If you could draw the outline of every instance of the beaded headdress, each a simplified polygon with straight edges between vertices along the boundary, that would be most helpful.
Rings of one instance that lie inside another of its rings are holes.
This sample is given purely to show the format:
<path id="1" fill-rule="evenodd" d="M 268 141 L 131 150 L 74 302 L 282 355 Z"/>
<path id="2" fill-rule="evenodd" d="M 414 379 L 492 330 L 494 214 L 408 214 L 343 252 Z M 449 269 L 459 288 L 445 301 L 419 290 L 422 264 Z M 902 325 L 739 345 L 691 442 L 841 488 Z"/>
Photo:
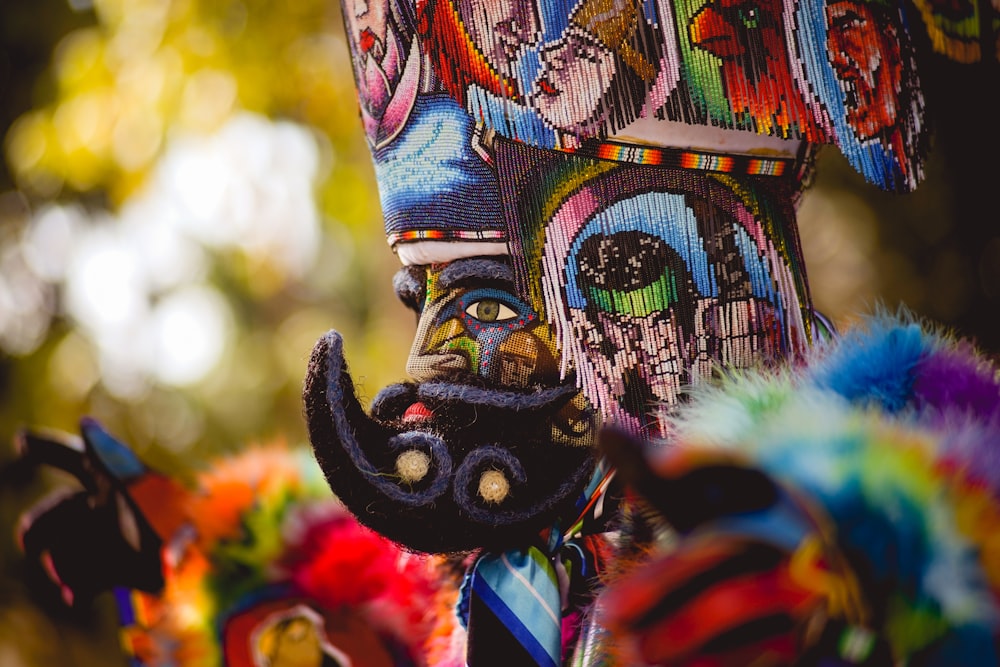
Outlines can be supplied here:
<path id="1" fill-rule="evenodd" d="M 620 0 L 432 0 L 377 2 L 345 0 L 344 12 L 363 121 L 375 161 L 390 244 L 400 250 L 410 243 L 450 241 L 503 242 L 491 160 L 480 139 L 492 132 L 539 148 L 610 153 L 602 142 L 643 147 L 697 148 L 721 153 L 794 154 L 798 143 L 835 144 L 866 179 L 888 190 L 908 191 L 920 181 L 926 142 L 923 102 L 907 18 L 898 3 L 875 0 L 719 0 L 688 2 Z M 942 13 L 922 8 L 940 43 L 946 43 Z M 735 140 L 720 129 L 746 135 Z M 499 248 L 486 246 L 486 254 L 498 254 Z M 478 205 L 463 208 L 470 195 Z M 403 263 L 415 263 L 405 250 Z"/>

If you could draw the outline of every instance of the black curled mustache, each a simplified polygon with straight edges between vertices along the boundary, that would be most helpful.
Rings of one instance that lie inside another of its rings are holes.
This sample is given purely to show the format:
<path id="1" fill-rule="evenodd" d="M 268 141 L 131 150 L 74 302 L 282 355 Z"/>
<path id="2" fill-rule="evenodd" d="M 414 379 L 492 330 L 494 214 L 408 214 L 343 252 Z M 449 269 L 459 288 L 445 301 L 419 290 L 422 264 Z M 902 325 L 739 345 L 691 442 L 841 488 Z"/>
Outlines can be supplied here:
<path id="1" fill-rule="evenodd" d="M 522 433 L 532 430 L 547 430 L 556 413 L 570 401 L 578 391 L 571 379 L 567 384 L 550 387 L 540 387 L 529 390 L 504 390 L 470 384 L 481 379 L 469 377 L 458 381 L 445 380 L 422 383 L 402 383 L 388 386 L 377 394 L 371 405 L 371 417 L 385 423 L 399 422 L 408 406 L 419 401 L 427 407 L 431 414 L 421 425 L 421 430 L 434 430 L 440 423 L 451 434 L 468 430 L 483 431 L 482 436 L 487 437 L 508 425 L 515 425 Z"/>
<path id="2" fill-rule="evenodd" d="M 313 349 L 303 393 L 305 414 L 314 453 L 333 492 L 362 523 L 412 550 L 440 553 L 460 551 L 530 540 L 536 532 L 571 506 L 586 483 L 595 461 L 591 447 L 554 446 L 549 435 L 553 416 L 578 393 L 573 384 L 519 391 L 494 390 L 486 386 L 445 380 L 420 384 L 406 383 L 389 386 L 376 396 L 370 417 L 361 406 L 344 359 L 342 337 L 333 330 L 321 338 Z M 478 496 L 476 484 L 487 470 L 501 471 L 512 493 L 501 501 L 489 502 Z M 426 472 L 417 480 L 405 481 L 396 468 L 399 456 L 412 451 L 426 463 Z M 404 410 L 418 400 L 426 405 L 433 416 L 416 424 L 402 421 Z"/>

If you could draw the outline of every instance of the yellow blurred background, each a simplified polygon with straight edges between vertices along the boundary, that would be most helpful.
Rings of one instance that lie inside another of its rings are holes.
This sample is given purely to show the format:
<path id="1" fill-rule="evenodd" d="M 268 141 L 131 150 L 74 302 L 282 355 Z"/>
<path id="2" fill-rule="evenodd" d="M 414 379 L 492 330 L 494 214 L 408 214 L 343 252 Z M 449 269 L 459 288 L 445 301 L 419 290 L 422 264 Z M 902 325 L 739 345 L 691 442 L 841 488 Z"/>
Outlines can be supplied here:
<path id="1" fill-rule="evenodd" d="M 124 665 L 116 648 L 111 600 L 100 600 L 91 613 L 72 614 L 42 607 L 24 585 L 13 531 L 19 514 L 46 493 L 70 483 L 55 473 L 18 467 L 11 440 L 18 427 L 39 425 L 73 432 L 81 415 L 93 415 L 155 467 L 185 478 L 207 458 L 270 440 L 305 441 L 299 391 L 311 346 L 330 327 L 344 333 L 349 361 L 366 397 L 402 377 L 414 321 L 394 299 L 389 281 L 398 264 L 385 243 L 369 154 L 361 130 L 338 4 L 314 0 L 15 0 L 0 7 L 0 135 L 4 136 L 0 192 L 0 665 Z M 864 183 L 832 148 L 822 151 L 816 180 L 801 204 L 800 225 L 815 305 L 841 328 L 879 304 L 913 310 L 973 337 L 990 352 L 1000 350 L 1000 221 L 989 190 L 998 170 L 987 158 L 998 133 L 985 114 L 975 121 L 977 77 L 997 75 L 994 65 L 957 71 L 935 60 L 927 92 L 940 125 L 924 184 L 912 196 L 889 196 Z"/>

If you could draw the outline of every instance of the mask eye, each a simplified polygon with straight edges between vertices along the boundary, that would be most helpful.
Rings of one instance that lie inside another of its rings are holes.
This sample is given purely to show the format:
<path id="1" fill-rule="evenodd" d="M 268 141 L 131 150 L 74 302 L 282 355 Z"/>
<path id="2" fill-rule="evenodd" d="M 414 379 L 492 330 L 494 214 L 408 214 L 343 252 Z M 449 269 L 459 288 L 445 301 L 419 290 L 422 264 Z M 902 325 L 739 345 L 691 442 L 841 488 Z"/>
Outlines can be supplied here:
<path id="1" fill-rule="evenodd" d="M 498 300 L 494 299 L 481 299 L 471 304 L 466 308 L 465 313 L 470 316 L 482 322 L 501 322 L 513 319 L 518 316 L 516 312 L 509 307 Z"/>

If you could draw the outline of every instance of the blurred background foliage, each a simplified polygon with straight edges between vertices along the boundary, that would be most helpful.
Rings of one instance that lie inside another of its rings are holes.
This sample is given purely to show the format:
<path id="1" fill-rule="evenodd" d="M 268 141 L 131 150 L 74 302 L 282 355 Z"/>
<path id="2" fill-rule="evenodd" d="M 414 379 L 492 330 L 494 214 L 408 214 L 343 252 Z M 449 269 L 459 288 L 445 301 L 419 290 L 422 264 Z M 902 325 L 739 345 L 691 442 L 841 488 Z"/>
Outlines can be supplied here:
<path id="1" fill-rule="evenodd" d="M 338 4 L 317 0 L 17 0 L 0 4 L 0 127 L 5 157 L 0 172 L 0 665 L 125 664 L 115 651 L 114 612 L 106 603 L 87 613 L 66 614 L 26 591 L 14 538 L 17 515 L 48 491 L 67 484 L 58 474 L 18 467 L 11 439 L 25 425 L 74 431 L 81 415 L 95 416 L 155 467 L 185 478 L 206 458 L 272 439 L 305 442 L 299 390 L 312 344 L 329 327 L 344 333 L 350 363 L 365 395 L 402 378 L 414 322 L 393 297 L 389 281 L 398 264 L 385 244 L 369 154 L 362 135 Z M 821 153 L 815 185 L 805 195 L 799 218 L 815 304 L 840 327 L 879 304 L 906 307 L 973 337 L 991 352 L 1000 349 L 1000 217 L 994 204 L 996 139 L 996 66 L 953 68 L 935 59 L 925 82 L 937 127 L 926 183 L 913 195 L 894 197 L 865 184 L 832 149 Z"/>

